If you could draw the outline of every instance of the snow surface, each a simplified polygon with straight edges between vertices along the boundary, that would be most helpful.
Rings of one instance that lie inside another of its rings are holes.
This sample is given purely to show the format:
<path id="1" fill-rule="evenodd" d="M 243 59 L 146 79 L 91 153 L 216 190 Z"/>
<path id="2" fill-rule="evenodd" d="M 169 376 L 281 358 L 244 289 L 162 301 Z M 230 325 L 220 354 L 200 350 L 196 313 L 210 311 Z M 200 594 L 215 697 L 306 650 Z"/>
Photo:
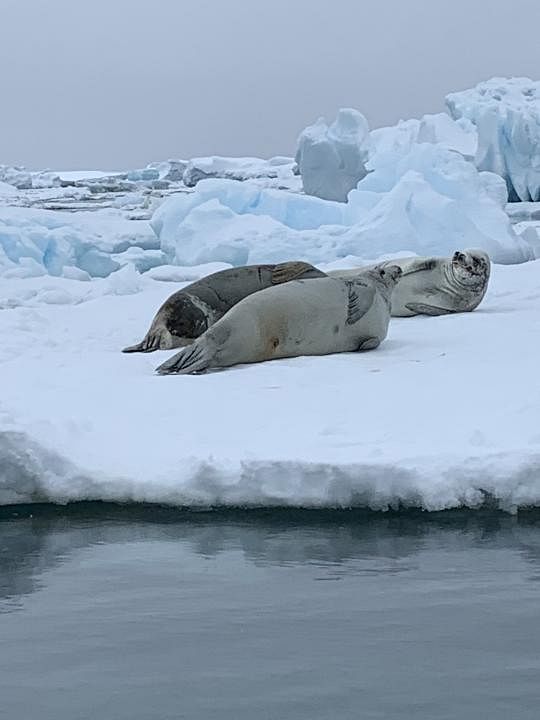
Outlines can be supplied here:
<path id="1" fill-rule="evenodd" d="M 415 143 L 405 155 L 388 153 L 380 164 L 350 192 L 348 203 L 332 202 L 313 197 L 226 180 L 208 180 L 200 182 L 193 193 L 170 197 L 156 210 L 151 223 L 169 263 L 183 265 L 220 261 L 238 265 L 261 262 L 277 262 L 293 258 L 316 263 L 327 263 L 352 254 L 360 260 L 402 251 L 422 255 L 448 255 L 463 247 L 483 248 L 495 263 L 519 263 L 536 257 L 527 240 L 516 235 L 505 212 L 506 192 L 504 181 L 494 173 L 480 172 L 458 152 L 449 150 L 439 144 Z"/>
<path id="2" fill-rule="evenodd" d="M 180 285 L 149 279 L 128 266 L 106 279 L 84 282 L 53 277 L 3 280 L 0 301 L 0 503 L 92 499 L 159 502 L 182 505 L 225 505 L 366 506 L 383 509 L 401 504 L 435 510 L 463 505 L 477 507 L 489 496 L 507 510 L 540 503 L 540 386 L 535 382 L 540 344 L 540 261 L 512 266 L 495 266 L 486 299 L 474 313 L 430 318 L 392 319 L 388 338 L 376 351 L 275 361 L 196 376 L 156 376 L 152 371 L 168 354 L 123 355 L 120 348 L 141 338 L 159 304 Z"/>
<path id="3" fill-rule="evenodd" d="M 446 105 L 454 118 L 466 118 L 474 123 L 478 132 L 479 142 L 475 160 L 477 168 L 498 173 L 506 180 L 510 200 L 540 201 L 540 82 L 534 82 L 528 78 L 503 78 L 497 77 L 478 84 L 475 88 L 447 95 Z"/>
<path id="4" fill-rule="evenodd" d="M 368 156 L 369 138 L 369 127 L 366 119 L 359 111 L 349 108 L 343 108 L 338 111 L 337 119 L 328 127 L 324 118 L 320 118 L 312 125 L 304 129 L 299 137 L 295 159 L 302 179 L 303 189 L 306 194 L 333 201 L 346 202 L 348 194 L 367 173 L 365 165 Z"/>
<path id="5" fill-rule="evenodd" d="M 64 171 L 58 171 L 57 173 L 61 180 L 70 181 L 77 181 L 103 178 L 122 174 L 121 172 L 104 171 L 96 170 L 66 170 Z"/>

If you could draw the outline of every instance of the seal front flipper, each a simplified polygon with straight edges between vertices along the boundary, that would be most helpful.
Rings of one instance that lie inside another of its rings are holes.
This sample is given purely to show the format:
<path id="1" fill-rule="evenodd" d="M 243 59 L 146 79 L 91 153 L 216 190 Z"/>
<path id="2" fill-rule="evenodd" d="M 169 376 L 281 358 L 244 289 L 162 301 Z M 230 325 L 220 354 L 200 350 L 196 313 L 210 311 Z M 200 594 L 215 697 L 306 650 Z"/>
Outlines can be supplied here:
<path id="1" fill-rule="evenodd" d="M 455 313 L 457 311 L 437 306 L 420 303 L 408 303 L 404 306 L 415 314 L 418 314 L 432 316 L 437 316 L 451 314 Z"/>
<path id="2" fill-rule="evenodd" d="M 272 272 L 272 285 L 285 283 L 295 279 L 304 278 L 326 277 L 326 274 L 309 263 L 301 261 L 293 261 L 276 264 Z"/>
<path id="3" fill-rule="evenodd" d="M 372 337 L 361 340 L 357 349 L 357 351 L 362 351 L 367 350 L 374 349 L 380 345 L 381 340 L 376 337 Z"/>
<path id="4" fill-rule="evenodd" d="M 348 300 L 346 324 L 351 325 L 359 321 L 371 307 L 374 301 L 375 295 L 375 288 L 363 285 L 357 289 L 361 290 L 361 295 L 356 290 L 354 281 L 347 281 L 346 284 L 348 288 Z"/>
<path id="5" fill-rule="evenodd" d="M 402 277 L 406 277 L 420 272 L 433 270 L 436 267 L 438 259 L 436 258 L 418 258 L 414 265 L 408 268 L 402 269 Z M 387 261 L 389 262 L 384 264 L 389 264 L 393 261 Z"/>
<path id="6" fill-rule="evenodd" d="M 156 368 L 156 372 L 161 375 L 170 374 L 188 374 L 201 372 L 205 370 L 210 366 L 211 358 L 208 348 L 205 344 L 196 342 L 192 345 L 187 347 Z"/>

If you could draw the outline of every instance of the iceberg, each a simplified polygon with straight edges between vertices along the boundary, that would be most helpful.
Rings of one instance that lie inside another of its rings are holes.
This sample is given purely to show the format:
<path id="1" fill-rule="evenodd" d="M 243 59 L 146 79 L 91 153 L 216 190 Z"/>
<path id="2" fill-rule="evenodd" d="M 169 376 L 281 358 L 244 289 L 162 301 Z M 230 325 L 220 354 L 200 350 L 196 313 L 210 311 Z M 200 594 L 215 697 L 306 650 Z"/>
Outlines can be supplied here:
<path id="1" fill-rule="evenodd" d="M 336 120 L 328 127 L 323 117 L 319 118 L 316 123 L 308 127 L 300 134 L 295 159 L 302 178 L 303 189 L 306 194 L 333 201 L 345 202 L 349 193 L 367 173 L 365 165 L 368 155 L 369 126 L 366 119 L 359 111 L 349 108 L 344 108 L 339 110 Z"/>
<path id="2" fill-rule="evenodd" d="M 184 173 L 187 167 L 188 162 L 184 160 L 174 159 L 169 159 L 171 160 L 163 161 L 153 162 L 148 165 L 148 169 L 157 169 L 159 179 L 170 182 L 182 182 Z"/>
<path id="3" fill-rule="evenodd" d="M 447 255 L 462 247 L 478 247 L 487 251 L 494 263 L 518 263 L 533 259 L 534 253 L 527 241 L 516 234 L 504 209 L 506 194 L 505 182 L 494 173 L 480 172 L 458 152 L 446 149 L 438 144 L 424 143 L 413 145 L 412 149 L 396 162 L 383 164 L 365 177 L 349 195 L 347 204 L 226 180 L 205 180 L 189 195 L 168 198 L 154 213 L 151 224 L 169 264 L 188 265 L 223 261 L 234 265 L 261 262 L 277 262 L 293 258 L 317 263 L 330 263 L 350 256 L 366 261 L 387 254 L 403 252 L 422 255 Z"/>
<path id="4" fill-rule="evenodd" d="M 0 165 L 0 182 L 8 184 L 19 190 L 38 189 L 45 188 L 60 187 L 61 181 L 59 174 L 48 170 L 33 172 L 29 171 L 22 167 L 13 167 L 4 165 Z"/>
<path id="5" fill-rule="evenodd" d="M 183 175 L 183 181 L 186 186 L 193 187 L 201 180 L 212 178 L 224 178 L 242 181 L 250 179 L 265 178 L 275 179 L 288 178 L 293 175 L 293 158 L 278 156 L 265 160 L 253 157 L 242 157 L 234 158 L 215 156 L 194 158 L 189 161 Z"/>
<path id="6" fill-rule="evenodd" d="M 472 122 L 466 118 L 455 120 L 445 113 L 427 114 L 418 119 L 401 120 L 397 125 L 380 128 L 370 131 L 370 150 L 367 168 L 371 170 L 383 164 L 387 164 L 407 155 L 412 149 L 415 144 L 424 143 L 437 144 L 446 149 L 457 151 L 469 160 L 473 160 L 476 154 L 478 143 L 478 137 L 476 129 Z"/>
<path id="7" fill-rule="evenodd" d="M 495 172 L 505 179 L 510 201 L 540 201 L 540 83 L 522 77 L 509 79 L 497 77 L 479 84 L 474 88 L 446 96 L 446 104 L 453 119 L 469 119 L 477 128 L 479 140 L 475 161 L 477 169 Z"/>
<path id="8" fill-rule="evenodd" d="M 156 255 L 145 255 L 144 251 L 157 250 L 160 259 L 162 255 L 156 248 L 156 242 L 146 222 L 127 219 L 113 210 L 72 213 L 0 205 L 0 275 L 32 277 L 38 274 L 59 276 L 66 275 L 66 268 L 72 268 L 94 277 L 106 277 L 131 259 L 136 267 L 153 267 L 156 263 Z M 139 249 L 132 255 L 120 255 L 133 246 Z"/>
<path id="9" fill-rule="evenodd" d="M 0 181 L 0 198 L 16 197 L 18 194 L 17 188 L 12 185 L 2 181 Z"/>
<path id="10" fill-rule="evenodd" d="M 11 185 L 20 190 L 28 189 L 32 188 L 32 174 L 21 167 L 13 167 L 4 165 L 0 165 L 0 181 L 7 184 Z"/>

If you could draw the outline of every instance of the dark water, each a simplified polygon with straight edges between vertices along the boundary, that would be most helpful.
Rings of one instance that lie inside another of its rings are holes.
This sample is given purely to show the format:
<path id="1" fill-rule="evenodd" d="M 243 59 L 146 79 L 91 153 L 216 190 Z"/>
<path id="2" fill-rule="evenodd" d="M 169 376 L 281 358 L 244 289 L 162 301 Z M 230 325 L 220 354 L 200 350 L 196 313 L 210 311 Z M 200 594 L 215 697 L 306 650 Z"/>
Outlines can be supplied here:
<path id="1" fill-rule="evenodd" d="M 91 505 L 65 509 L 25 509 L 0 510 L 0 717 L 16 720 L 160 720 L 182 718 L 207 720 L 424 719 L 524 720 L 540 718 L 540 514 L 531 513 L 514 517 L 495 513 L 391 514 L 291 512 L 184 513 L 140 507 L 128 509 Z"/>

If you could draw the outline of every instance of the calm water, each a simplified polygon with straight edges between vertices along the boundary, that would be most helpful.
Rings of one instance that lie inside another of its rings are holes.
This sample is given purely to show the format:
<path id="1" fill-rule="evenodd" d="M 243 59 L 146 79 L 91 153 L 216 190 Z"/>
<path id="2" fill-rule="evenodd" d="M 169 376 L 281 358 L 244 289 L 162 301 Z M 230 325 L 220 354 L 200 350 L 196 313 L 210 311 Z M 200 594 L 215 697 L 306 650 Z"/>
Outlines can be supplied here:
<path id="1" fill-rule="evenodd" d="M 540 513 L 511 517 L 502 514 L 472 513 L 386 515 L 312 512 L 184 513 L 147 508 L 125 509 L 88 505 L 70 509 L 43 508 L 36 510 L 0 511 L 0 717 L 16 720 L 159 720 L 183 718 L 199 720 L 438 719 L 538 720 L 540 712 Z"/>

